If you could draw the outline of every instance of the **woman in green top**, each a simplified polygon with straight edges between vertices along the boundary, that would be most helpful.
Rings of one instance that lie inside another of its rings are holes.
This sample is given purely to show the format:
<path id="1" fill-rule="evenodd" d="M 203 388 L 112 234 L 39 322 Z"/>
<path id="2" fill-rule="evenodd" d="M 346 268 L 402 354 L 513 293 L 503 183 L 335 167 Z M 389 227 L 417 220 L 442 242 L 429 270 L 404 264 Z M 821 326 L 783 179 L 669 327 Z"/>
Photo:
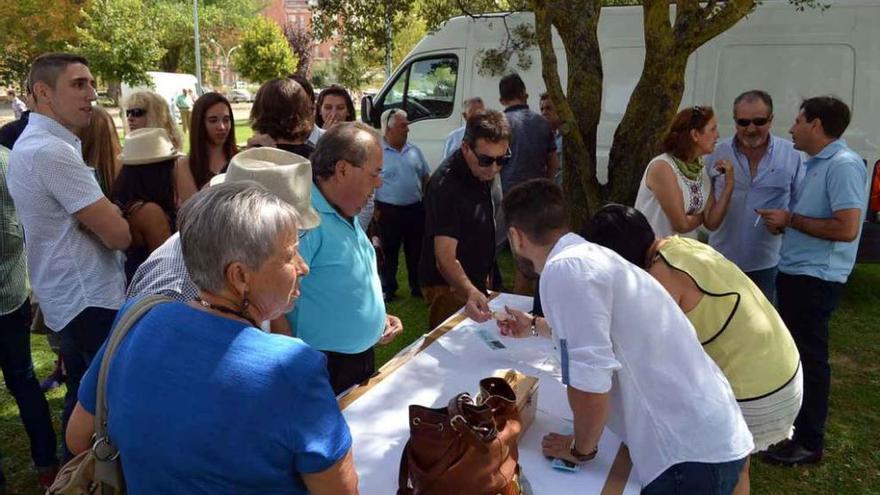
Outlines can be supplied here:
<path id="1" fill-rule="evenodd" d="M 754 439 L 757 452 L 789 437 L 802 400 L 802 378 L 798 351 L 791 336 L 775 309 L 755 284 L 735 265 L 709 246 L 698 241 L 677 236 L 657 238 L 646 218 L 636 209 L 620 205 L 609 205 L 599 211 L 585 228 L 583 234 L 586 239 L 613 250 L 632 263 L 645 269 L 663 286 L 685 313 L 695 328 L 697 337 L 707 353 L 724 373 L 730 383 Z M 736 493 L 748 493 L 748 472 L 746 466 Z"/>

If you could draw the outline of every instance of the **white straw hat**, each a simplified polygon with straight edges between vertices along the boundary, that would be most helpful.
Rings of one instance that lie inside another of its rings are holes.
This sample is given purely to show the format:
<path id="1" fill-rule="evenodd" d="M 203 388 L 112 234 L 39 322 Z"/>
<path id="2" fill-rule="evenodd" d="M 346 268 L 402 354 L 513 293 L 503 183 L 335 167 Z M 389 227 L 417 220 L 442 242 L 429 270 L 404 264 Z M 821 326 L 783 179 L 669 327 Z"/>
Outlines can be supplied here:
<path id="1" fill-rule="evenodd" d="M 245 150 L 232 157 L 225 174 L 219 174 L 211 179 L 210 184 L 214 185 L 222 183 L 246 180 L 257 182 L 271 192 L 294 207 L 299 214 L 301 222 L 300 229 L 310 229 L 318 226 L 321 220 L 311 203 L 312 170 L 310 162 L 302 156 L 272 147 L 260 147 Z"/>
<path id="2" fill-rule="evenodd" d="M 177 158 L 182 155 L 174 147 L 166 131 L 161 128 L 143 128 L 130 132 L 125 140 L 123 150 L 118 157 L 123 165 L 139 165 L 155 163 Z"/>

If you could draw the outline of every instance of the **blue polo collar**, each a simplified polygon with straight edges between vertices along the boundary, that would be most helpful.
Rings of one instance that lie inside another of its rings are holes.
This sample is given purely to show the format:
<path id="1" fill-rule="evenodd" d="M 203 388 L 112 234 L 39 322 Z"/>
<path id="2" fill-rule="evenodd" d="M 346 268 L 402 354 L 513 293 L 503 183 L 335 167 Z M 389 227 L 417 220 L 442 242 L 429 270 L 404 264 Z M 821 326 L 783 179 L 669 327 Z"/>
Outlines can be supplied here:
<path id="1" fill-rule="evenodd" d="M 408 140 L 401 149 L 402 150 L 398 150 L 389 144 L 383 136 L 382 140 L 383 150 L 389 150 L 398 153 L 403 154 L 412 146 Z"/>
<path id="2" fill-rule="evenodd" d="M 813 157 L 819 159 L 828 159 L 835 155 L 839 151 L 847 146 L 846 142 L 843 138 L 839 138 L 829 144 Z"/>

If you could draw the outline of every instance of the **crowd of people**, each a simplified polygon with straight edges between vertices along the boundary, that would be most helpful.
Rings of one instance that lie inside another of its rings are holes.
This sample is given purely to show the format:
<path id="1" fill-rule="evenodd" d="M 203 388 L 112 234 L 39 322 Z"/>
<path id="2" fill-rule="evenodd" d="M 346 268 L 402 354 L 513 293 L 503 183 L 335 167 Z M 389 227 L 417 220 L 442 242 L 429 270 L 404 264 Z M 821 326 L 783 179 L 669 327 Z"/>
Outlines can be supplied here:
<path id="1" fill-rule="evenodd" d="M 829 388 L 828 325 L 854 261 L 866 199 L 865 166 L 840 137 L 849 123 L 849 108 L 833 96 L 804 99 L 788 140 L 772 135 L 773 99 L 761 90 L 746 91 L 733 102 L 736 135 L 720 141 L 713 108 L 698 105 L 678 112 L 665 135 L 662 154 L 647 164 L 634 207 L 608 204 L 575 234 L 570 230 L 561 179 L 566 170 L 561 121 L 548 95 L 540 95 L 540 113 L 530 110 L 525 84 L 515 73 L 499 79 L 501 112 L 474 95 L 462 107 L 464 126 L 449 133 L 441 164 L 430 164 L 410 136 L 406 107 L 387 108 L 380 116 L 380 131 L 357 121 L 350 92 L 334 84 L 316 95 L 307 79 L 295 75 L 262 83 L 248 118 L 255 135 L 242 147 L 236 141 L 232 105 L 218 92 L 194 97 L 185 90 L 174 101 L 190 144 L 186 154 L 168 102 L 152 91 L 134 92 L 124 103 L 128 132 L 122 145 L 110 114 L 98 105 L 88 60 L 69 53 L 50 53 L 34 60 L 28 80 L 26 109 L 0 131 L 0 205 L 2 370 L 30 438 L 33 462 L 42 486 L 51 484 L 61 462 L 103 440 L 117 445 L 130 492 L 357 493 L 357 475 L 351 451 L 352 438 L 335 398 L 375 374 L 375 347 L 395 341 L 404 324 L 385 308 L 398 295 L 398 257 L 403 247 L 411 297 L 426 299 L 429 330 L 460 309 L 477 323 L 496 318 L 503 335 L 553 339 L 574 419 L 574 434 L 547 434 L 543 454 L 579 464 L 591 460 L 606 425 L 625 440 L 644 493 L 748 493 L 749 454 L 787 466 L 821 461 Z M 35 375 L 30 351 L 31 321 L 47 326 L 59 352 L 56 374 L 66 376 L 60 455 L 48 405 Z M 114 354 L 107 381 L 109 439 L 94 439 L 98 371 L 113 323 L 146 294 L 170 298 L 140 319 Z M 514 292 L 536 292 L 533 312 L 507 310 L 503 317 L 489 310 L 489 289 L 503 289 L 496 257 L 508 245 L 517 264 Z"/>

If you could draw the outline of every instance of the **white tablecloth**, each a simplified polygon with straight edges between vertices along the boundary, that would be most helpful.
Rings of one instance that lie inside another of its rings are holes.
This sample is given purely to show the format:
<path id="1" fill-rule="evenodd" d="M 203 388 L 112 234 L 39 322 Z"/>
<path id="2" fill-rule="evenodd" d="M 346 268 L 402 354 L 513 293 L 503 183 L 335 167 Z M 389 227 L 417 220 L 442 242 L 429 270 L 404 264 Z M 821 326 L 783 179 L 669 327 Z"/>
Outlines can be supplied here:
<path id="1" fill-rule="evenodd" d="M 408 437 L 408 405 L 417 404 L 429 407 L 441 407 L 454 395 L 461 392 L 477 393 L 479 379 L 490 375 L 496 370 L 512 368 L 539 378 L 538 413 L 535 421 L 519 442 L 520 464 L 536 495 L 573 493 L 590 494 L 601 492 L 622 442 L 607 429 L 600 442 L 599 453 L 595 459 L 582 465 L 579 473 L 569 473 L 553 470 L 540 451 L 541 438 L 550 431 L 571 433 L 571 414 L 564 387 L 559 380 L 559 367 L 549 339 L 514 339 L 500 336 L 494 321 L 479 324 L 466 318 L 452 330 L 408 361 L 342 410 L 352 432 L 355 465 L 360 478 L 360 493 L 364 495 L 384 495 L 396 493 L 400 454 Z M 492 310 L 502 310 L 504 305 L 528 311 L 532 304 L 530 297 L 502 294 L 490 302 Z M 626 495 L 638 495 L 640 487 L 631 474 L 622 493 Z M 505 347 L 500 349 L 486 340 L 496 340 Z M 412 345 L 421 345 L 421 339 Z"/>

